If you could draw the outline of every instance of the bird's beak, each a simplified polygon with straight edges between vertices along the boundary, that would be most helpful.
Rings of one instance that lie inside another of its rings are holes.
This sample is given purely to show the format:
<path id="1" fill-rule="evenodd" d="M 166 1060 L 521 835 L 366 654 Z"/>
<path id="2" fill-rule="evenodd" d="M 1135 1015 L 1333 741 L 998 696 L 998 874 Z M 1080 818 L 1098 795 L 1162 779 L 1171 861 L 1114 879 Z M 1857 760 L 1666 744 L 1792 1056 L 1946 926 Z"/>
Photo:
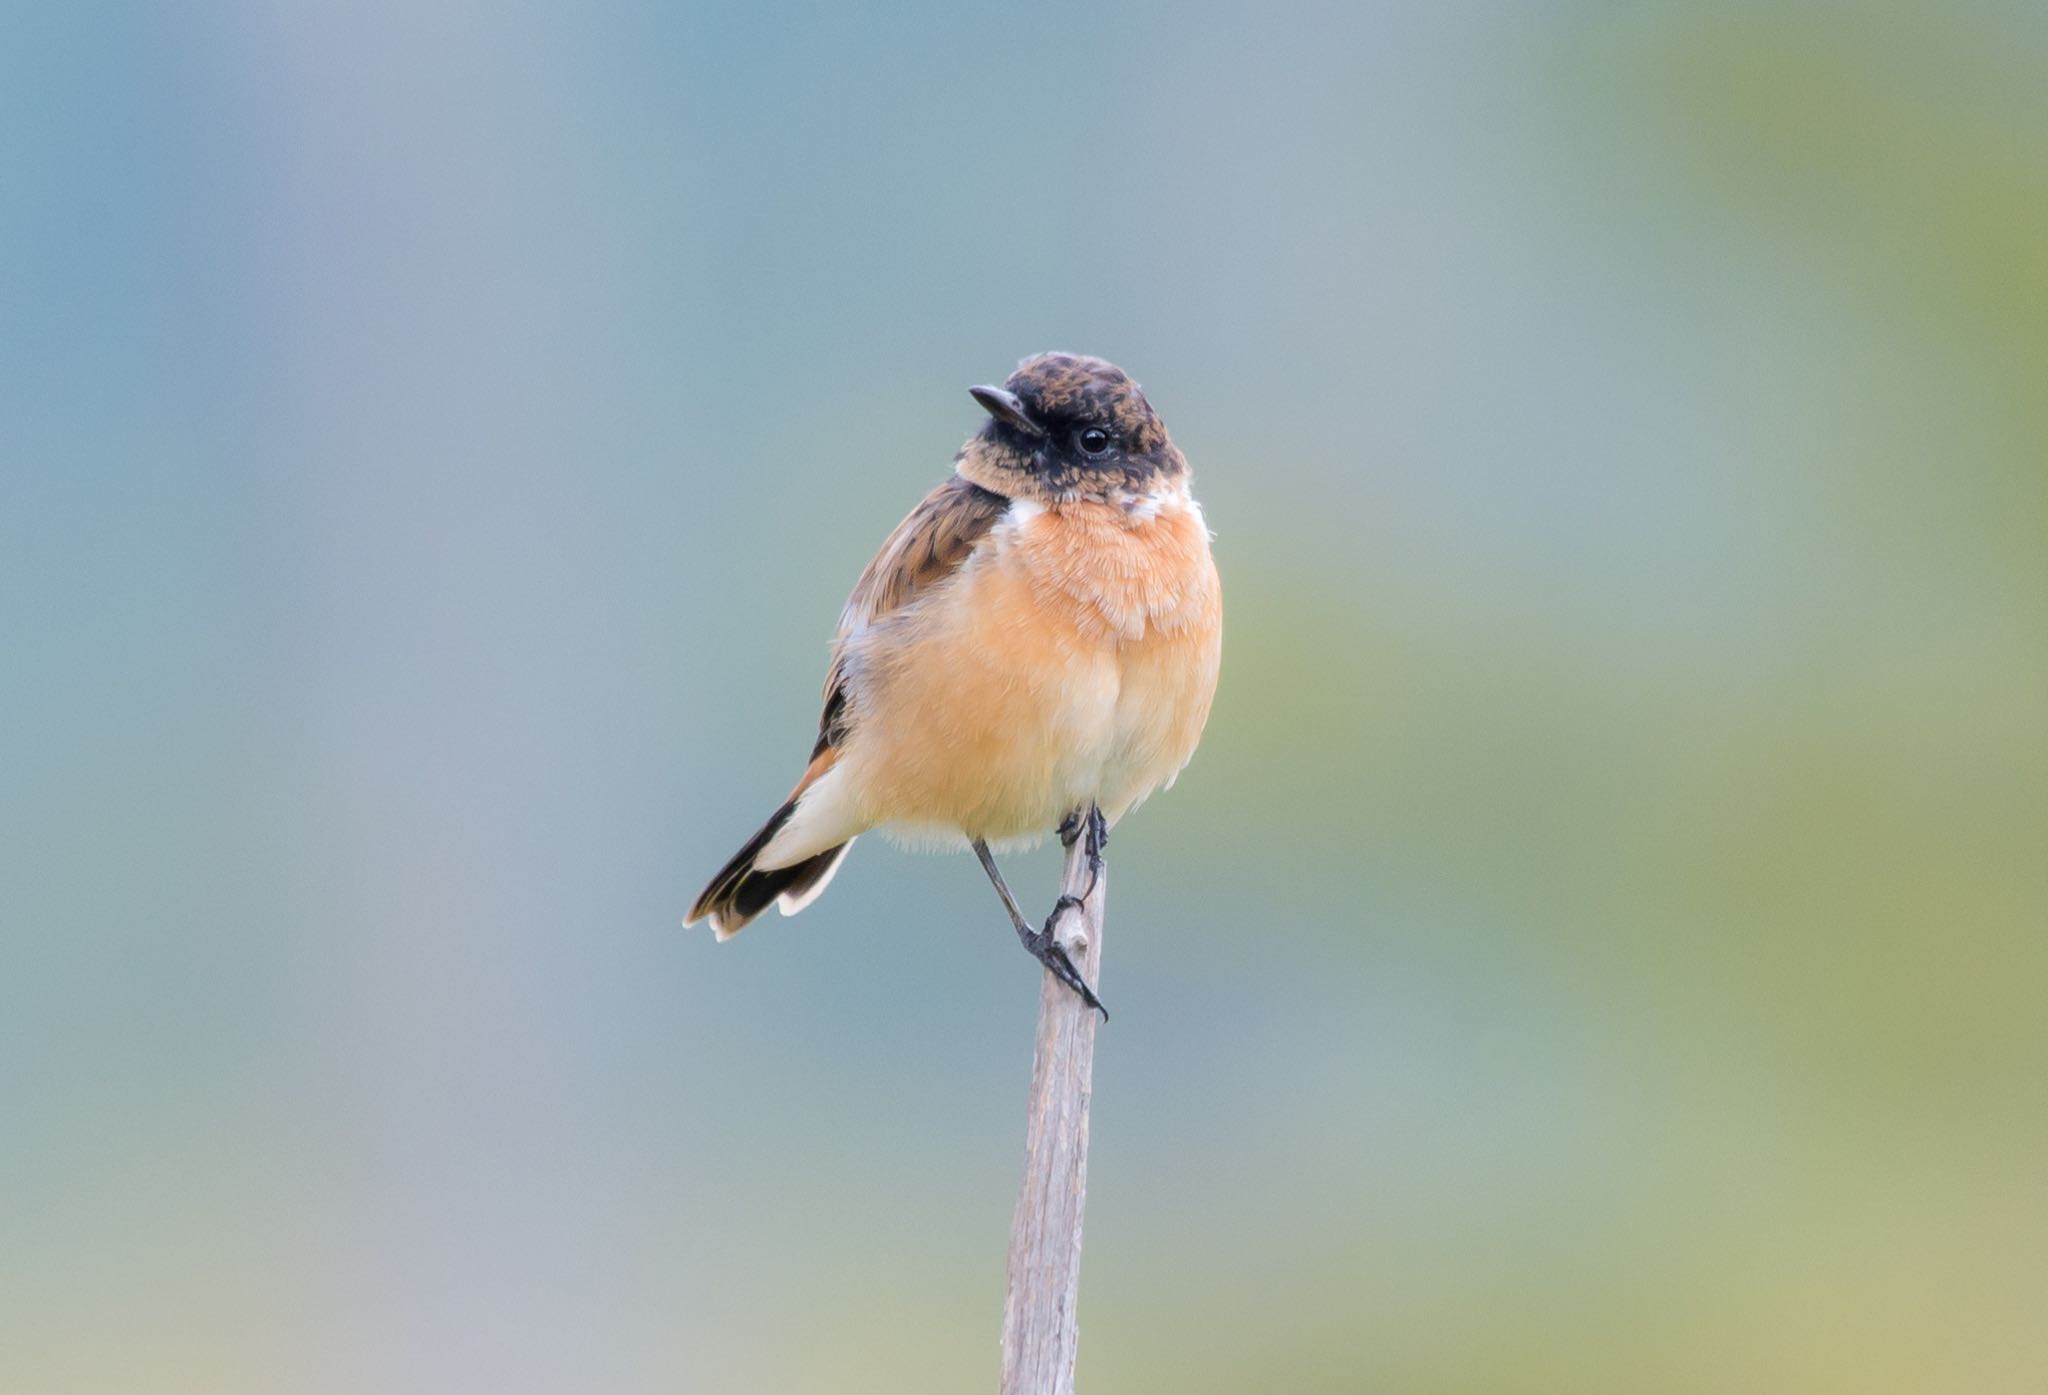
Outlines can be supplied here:
<path id="1" fill-rule="evenodd" d="M 1008 424 L 1029 435 L 1043 435 L 1043 430 L 1030 416 L 1017 396 L 1004 388 L 984 385 L 969 388 L 969 392 L 992 417 Z"/>

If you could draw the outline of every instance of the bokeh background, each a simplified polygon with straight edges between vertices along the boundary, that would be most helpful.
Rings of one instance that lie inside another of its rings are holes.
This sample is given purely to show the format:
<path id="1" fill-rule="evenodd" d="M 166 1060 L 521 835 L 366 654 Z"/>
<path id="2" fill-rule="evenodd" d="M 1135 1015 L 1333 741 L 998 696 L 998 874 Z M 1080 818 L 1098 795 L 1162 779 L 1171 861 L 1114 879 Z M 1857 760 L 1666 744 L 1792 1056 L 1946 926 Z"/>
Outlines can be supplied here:
<path id="1" fill-rule="evenodd" d="M 990 1388 L 1037 984 L 970 858 L 918 859 L 867 839 L 818 908 L 720 945 L 677 924 L 697 886 L 780 797 L 805 755 L 832 621 L 857 569 L 978 421 L 964 388 L 1052 346 L 1110 355 L 1141 378 L 1195 464 L 1231 600 L 1224 683 L 1201 756 L 1117 836 L 1083 1300 L 1082 1384 L 1094 1392 L 2040 1392 L 2048 1376 L 2048 10 L 2036 4 L 1051 5 L 362 4 L 9 5 L 0 30 L 0 1387 L 17 1392 L 942 1392 Z M 1043 906 L 1057 870 L 1044 852 L 1012 870 Z"/>

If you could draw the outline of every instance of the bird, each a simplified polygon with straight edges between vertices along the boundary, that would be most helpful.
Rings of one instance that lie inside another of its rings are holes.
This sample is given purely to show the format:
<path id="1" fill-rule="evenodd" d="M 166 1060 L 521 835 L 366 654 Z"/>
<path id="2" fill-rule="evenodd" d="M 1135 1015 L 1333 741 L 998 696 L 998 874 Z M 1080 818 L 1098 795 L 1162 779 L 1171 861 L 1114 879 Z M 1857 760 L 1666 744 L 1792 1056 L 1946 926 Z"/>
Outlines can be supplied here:
<path id="1" fill-rule="evenodd" d="M 1099 875 L 1111 828 L 1152 792 L 1172 784 L 1193 755 L 1210 712 L 1221 663 L 1222 593 L 1204 512 L 1191 494 L 1189 464 L 1135 380 L 1104 359 L 1059 351 L 1025 358 L 1003 384 L 968 389 L 986 416 L 955 456 L 953 471 L 895 528 L 862 573 L 839 617 L 811 759 L 785 801 L 708 882 L 683 923 L 706 921 L 723 942 L 773 905 L 794 916 L 822 895 L 859 835 L 875 829 L 913 846 L 973 849 L 1025 949 L 1092 1009 L 1108 1014 L 1054 932 L 1081 899 L 1063 895 L 1041 927 L 1029 924 L 994 860 L 994 851 L 1029 847 L 1054 832 L 1068 848 L 1080 837 L 1091 873 Z"/>

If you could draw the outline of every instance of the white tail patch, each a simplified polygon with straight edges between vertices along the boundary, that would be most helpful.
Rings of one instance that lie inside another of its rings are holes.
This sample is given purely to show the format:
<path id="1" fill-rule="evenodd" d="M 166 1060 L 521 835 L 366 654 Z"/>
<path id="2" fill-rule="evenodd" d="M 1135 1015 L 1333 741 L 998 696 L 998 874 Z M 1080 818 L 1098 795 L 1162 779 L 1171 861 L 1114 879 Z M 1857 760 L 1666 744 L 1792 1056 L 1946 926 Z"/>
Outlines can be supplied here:
<path id="1" fill-rule="evenodd" d="M 852 845 L 854 839 L 849 839 L 841 847 L 823 874 L 806 890 L 799 894 L 784 893 L 777 900 L 777 906 L 784 917 L 794 916 L 812 904 L 824 891 L 836 875 Z"/>
<path id="2" fill-rule="evenodd" d="M 753 863 L 758 870 L 776 870 L 793 865 L 850 840 L 866 828 L 855 809 L 846 784 L 844 768 L 837 765 L 809 786 L 798 798 L 789 818 L 757 855 Z"/>

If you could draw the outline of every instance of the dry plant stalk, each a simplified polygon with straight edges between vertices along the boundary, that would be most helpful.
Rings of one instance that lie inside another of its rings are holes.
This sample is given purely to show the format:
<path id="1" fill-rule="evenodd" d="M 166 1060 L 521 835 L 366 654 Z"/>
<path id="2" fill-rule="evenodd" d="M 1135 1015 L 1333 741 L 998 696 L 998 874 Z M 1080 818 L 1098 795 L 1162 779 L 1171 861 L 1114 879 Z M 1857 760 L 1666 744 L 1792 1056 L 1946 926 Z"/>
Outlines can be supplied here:
<path id="1" fill-rule="evenodd" d="M 1001 1395 L 1072 1395 L 1078 1342 L 1077 1300 L 1081 1257 L 1093 1060 L 1098 1014 L 1048 972 L 1042 978 L 1034 1063 L 1030 1086 L 1025 1169 L 1011 1229 L 1002 1340 Z M 1062 893 L 1082 899 L 1080 909 L 1063 914 L 1055 931 L 1084 979 L 1098 986 L 1108 872 L 1099 869 L 1090 886 L 1086 829 L 1067 851 Z"/>

